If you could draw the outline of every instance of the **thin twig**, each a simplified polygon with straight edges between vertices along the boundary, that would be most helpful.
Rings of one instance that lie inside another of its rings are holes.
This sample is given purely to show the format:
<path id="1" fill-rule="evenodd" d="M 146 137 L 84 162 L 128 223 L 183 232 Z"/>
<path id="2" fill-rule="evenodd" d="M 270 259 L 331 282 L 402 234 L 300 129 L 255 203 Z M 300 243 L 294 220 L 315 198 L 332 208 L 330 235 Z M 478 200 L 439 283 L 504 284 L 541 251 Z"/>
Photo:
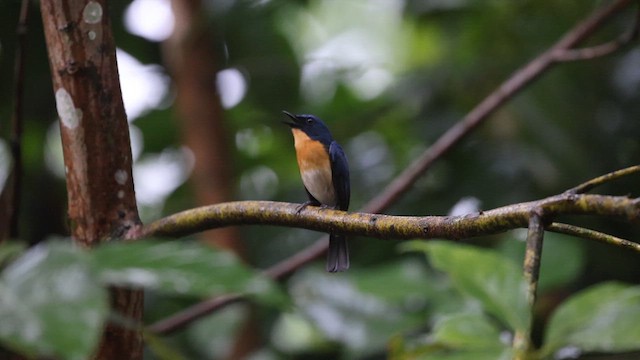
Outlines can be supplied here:
<path id="1" fill-rule="evenodd" d="M 22 0 L 18 23 L 16 28 L 17 40 L 14 69 L 14 83 L 13 90 L 14 98 L 10 144 L 12 159 L 12 168 L 8 189 L 11 193 L 9 197 L 10 199 L 11 207 L 8 212 L 9 220 L 9 233 L 11 238 L 18 238 L 18 232 L 19 216 L 21 197 L 22 173 L 22 145 L 23 123 L 23 106 L 25 61 L 27 30 L 29 11 L 29 0 Z"/>
<path id="2" fill-rule="evenodd" d="M 617 179 L 640 171 L 640 165 L 637 165 L 614 171 L 609 173 L 590 180 L 566 191 L 567 193 L 580 194 L 585 193 L 596 187 L 608 182 L 612 181 Z"/>
<path id="3" fill-rule="evenodd" d="M 187 308 L 167 318 L 160 320 L 148 327 L 148 331 L 159 334 L 170 334 L 181 329 L 193 321 L 201 318 L 203 313 L 210 313 L 210 312 L 234 303 L 244 300 L 244 296 L 241 294 L 227 294 L 211 298 Z"/>
<path id="4" fill-rule="evenodd" d="M 602 44 L 591 47 L 578 49 L 572 49 L 556 52 L 554 60 L 558 62 L 569 62 L 590 60 L 608 55 L 614 53 L 622 47 L 630 43 L 633 38 L 627 34 L 626 34 L 618 39 Z"/>
<path id="5" fill-rule="evenodd" d="M 640 252 L 640 245 L 637 243 L 611 235 L 589 229 L 567 224 L 554 222 L 549 225 L 546 230 L 553 232 L 565 234 L 596 241 L 637 252 Z"/>
<path id="6" fill-rule="evenodd" d="M 608 6 L 597 11 L 569 31 L 555 44 L 524 67 L 516 72 L 472 110 L 459 122 L 446 132 L 417 159 L 399 175 L 383 190 L 381 194 L 370 201 L 363 207 L 363 211 L 374 213 L 382 212 L 398 200 L 433 164 L 438 159 L 442 157 L 503 104 L 554 64 L 554 52 L 560 49 L 568 49 L 576 45 L 586 38 L 603 24 L 609 18 L 630 4 L 632 0 L 618 0 Z M 324 236 L 315 243 L 293 256 L 283 260 L 267 269 L 265 273 L 276 278 L 283 278 L 305 264 L 323 255 L 327 248 L 327 242 L 328 236 Z M 189 318 L 188 323 L 206 315 L 219 308 L 213 306 L 209 308 L 202 306 L 199 315 Z M 173 321 L 172 326 L 177 328 L 186 326 L 188 322 Z M 165 321 L 177 320 L 170 316 Z M 167 327 L 164 332 L 170 332 L 172 327 Z"/>
<path id="7" fill-rule="evenodd" d="M 638 37 L 640 26 L 640 6 L 636 12 L 635 20 L 631 29 L 621 35 L 615 40 L 602 44 L 590 47 L 578 49 L 572 49 L 560 50 L 555 53 L 555 61 L 560 62 L 564 62 L 590 60 L 596 58 L 605 56 L 613 53 L 622 47 L 629 44 Z"/>

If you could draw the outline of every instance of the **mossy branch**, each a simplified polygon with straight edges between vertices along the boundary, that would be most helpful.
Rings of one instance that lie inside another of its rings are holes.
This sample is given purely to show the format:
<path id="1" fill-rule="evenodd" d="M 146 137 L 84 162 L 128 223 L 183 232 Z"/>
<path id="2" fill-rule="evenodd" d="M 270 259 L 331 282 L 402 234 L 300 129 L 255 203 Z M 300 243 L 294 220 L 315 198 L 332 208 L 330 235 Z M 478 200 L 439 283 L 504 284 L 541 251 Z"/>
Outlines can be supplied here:
<path id="1" fill-rule="evenodd" d="M 575 194 L 568 192 L 540 200 L 516 204 L 464 216 L 397 216 L 356 212 L 352 213 L 309 206 L 298 213 L 299 204 L 265 201 L 242 201 L 217 204 L 184 211 L 153 222 L 130 234 L 129 239 L 148 237 L 167 237 L 176 238 L 207 230 L 231 225 L 250 224 L 272 225 L 303 228 L 316 231 L 341 233 L 347 235 L 357 235 L 385 239 L 424 239 L 441 238 L 454 240 L 498 233 L 517 228 L 528 228 L 531 211 L 542 211 L 548 219 L 562 214 L 603 216 L 616 218 L 634 224 L 640 223 L 640 200 L 622 196 Z M 624 246 L 640 253 L 640 245 L 632 243 Z M 595 240 L 610 242 L 597 237 L 589 237 Z"/>
<path id="2" fill-rule="evenodd" d="M 542 250 L 544 234 L 544 225 L 543 210 L 534 208 L 530 213 L 523 268 L 524 270 L 524 277 L 527 284 L 526 294 L 529 305 L 530 317 L 530 321 L 527 330 L 518 330 L 515 332 L 512 346 L 515 354 L 514 358 L 517 360 L 526 359 L 528 354 L 531 350 L 532 346 L 530 335 L 534 317 L 533 314 L 533 308 L 536 300 Z"/>

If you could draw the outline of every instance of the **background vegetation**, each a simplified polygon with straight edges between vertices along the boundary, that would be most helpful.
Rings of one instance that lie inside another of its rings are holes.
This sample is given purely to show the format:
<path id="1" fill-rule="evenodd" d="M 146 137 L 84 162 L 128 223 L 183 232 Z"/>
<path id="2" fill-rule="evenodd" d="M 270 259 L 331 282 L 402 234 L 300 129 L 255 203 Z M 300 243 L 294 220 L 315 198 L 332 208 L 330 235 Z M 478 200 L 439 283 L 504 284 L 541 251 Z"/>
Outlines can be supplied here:
<path id="1" fill-rule="evenodd" d="M 288 129 L 281 122 L 281 110 L 316 114 L 326 121 L 350 158 L 353 210 L 374 196 L 410 162 L 518 68 L 550 46 L 582 18 L 608 2 L 435 0 L 323 1 L 254 1 L 204 1 L 197 21 L 208 32 L 222 105 L 227 147 L 219 155 L 232 169 L 233 199 L 305 201 Z M 218 358 L 248 356 L 258 359 L 289 357 L 344 358 L 424 357 L 433 358 L 510 358 L 510 337 L 528 321 L 522 308 L 520 269 L 526 231 L 513 232 L 467 240 L 483 249 L 438 242 L 402 244 L 361 237 L 351 238 L 352 270 L 336 275 L 324 273 L 321 261 L 305 267 L 280 283 L 255 292 L 251 270 L 230 259 L 234 272 L 225 276 L 203 256 L 207 250 L 192 242 L 157 250 L 162 261 L 140 265 L 156 275 L 173 266 L 170 255 L 184 251 L 200 266 L 186 288 L 160 281 L 133 281 L 125 265 L 108 262 L 125 256 L 117 246 L 88 254 L 51 241 L 34 251 L 79 265 L 82 300 L 103 319 L 107 313 L 99 284 L 141 284 L 153 289 L 146 292 L 144 324 L 151 324 L 213 293 L 250 290 L 259 305 L 233 304 L 169 336 L 147 335 L 147 358 Z M 433 167 L 388 213 L 407 215 L 441 215 L 487 209 L 554 195 L 603 173 L 636 164 L 640 155 L 639 91 L 640 87 L 640 48 L 634 43 L 609 56 L 556 66 L 514 98 Z M 133 176 L 143 223 L 201 204 L 188 180 L 194 168 L 194 154 L 186 149 L 169 59 L 172 49 L 165 32 L 169 19 L 154 24 L 170 6 L 168 0 L 139 0 L 109 4 L 125 104 L 129 118 L 135 163 Z M 640 327 L 632 322 L 640 313 L 638 255 L 610 246 L 560 235 L 546 234 L 533 338 L 542 356 L 572 357 L 577 355 L 637 351 L 640 346 Z M 24 173 L 19 238 L 30 245 L 67 235 L 64 170 L 45 43 L 37 6 L 33 5 L 26 52 L 24 150 Z M 252 268 L 266 268 L 312 243 L 319 235 L 308 230 L 241 226 L 241 256 Z M 0 181 L 7 177 L 9 162 L 8 142 L 13 93 L 12 78 L 19 0 L 3 0 L 0 5 L 0 136 Z M 55 274 L 56 264 L 13 263 L 3 272 L 2 287 L 20 287 L 32 275 Z M 631 28 L 636 10 L 629 6 L 594 35 L 585 46 L 608 42 Z M 638 238 L 640 229 L 600 218 L 570 218 L 571 222 L 632 240 Z M 96 341 L 92 334 L 88 333 L 84 349 L 40 342 L 40 352 L 81 359 Z M 638 196 L 637 177 L 629 177 L 603 187 L 601 193 Z M 9 347 L 34 351 L 32 346 L 0 331 Z M 133 257 L 153 251 L 144 244 L 129 250 Z M 6 327 L 25 328 L 19 316 L 16 323 L 1 321 Z M 41 301 L 28 289 L 22 296 Z M 99 330 L 99 320 L 85 325 Z M 18 271 L 30 264 L 32 273 Z"/>

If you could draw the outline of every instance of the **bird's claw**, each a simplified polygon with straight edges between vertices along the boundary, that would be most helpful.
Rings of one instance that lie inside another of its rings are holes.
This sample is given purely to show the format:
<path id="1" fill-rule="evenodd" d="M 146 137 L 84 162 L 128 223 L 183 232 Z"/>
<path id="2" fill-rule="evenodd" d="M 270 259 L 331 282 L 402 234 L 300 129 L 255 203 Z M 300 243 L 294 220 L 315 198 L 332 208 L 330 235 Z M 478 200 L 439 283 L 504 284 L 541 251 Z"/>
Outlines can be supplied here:
<path id="1" fill-rule="evenodd" d="M 306 201 L 298 206 L 296 210 L 296 215 L 299 215 L 301 211 L 305 209 L 308 206 L 314 203 L 310 201 Z"/>
<path id="2" fill-rule="evenodd" d="M 331 207 L 324 204 L 320 204 L 313 201 L 306 201 L 298 206 L 296 210 L 296 213 L 297 215 L 308 206 L 317 206 L 321 208 L 322 209 L 331 208 Z"/>

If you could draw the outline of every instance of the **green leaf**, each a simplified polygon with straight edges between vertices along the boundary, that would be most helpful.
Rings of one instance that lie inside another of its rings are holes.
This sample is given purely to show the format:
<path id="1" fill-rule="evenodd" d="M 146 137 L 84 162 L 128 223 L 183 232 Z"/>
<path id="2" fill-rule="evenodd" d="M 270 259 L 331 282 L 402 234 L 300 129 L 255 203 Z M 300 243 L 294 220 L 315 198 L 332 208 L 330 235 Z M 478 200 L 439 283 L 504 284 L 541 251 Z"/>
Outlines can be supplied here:
<path id="1" fill-rule="evenodd" d="M 448 351 L 442 350 L 434 352 L 428 352 L 422 356 L 418 355 L 408 358 L 419 360 L 471 360 L 469 359 L 478 360 L 513 360 L 512 351 L 509 349 L 500 349 L 496 348 L 494 349 L 485 350 L 455 351 Z"/>
<path id="2" fill-rule="evenodd" d="M 439 323 L 441 330 L 435 329 L 441 334 L 429 337 L 432 341 L 425 343 L 423 338 L 417 342 L 413 340 L 408 342 L 399 335 L 390 340 L 389 345 L 390 358 L 396 359 L 435 360 L 510 360 L 514 358 L 512 349 L 506 345 L 498 342 L 494 339 L 486 341 L 478 341 L 469 339 L 459 342 L 460 338 L 466 338 L 474 335 L 470 332 L 465 330 L 465 321 L 468 320 L 476 324 L 470 325 L 478 330 L 493 328 L 490 324 L 487 328 L 486 320 L 474 319 L 474 315 L 467 313 L 445 319 Z M 485 323 L 476 327 L 478 321 Z M 490 330 L 492 335 L 496 335 L 494 330 Z M 478 334 L 481 338 L 484 335 Z M 436 336 L 441 338 L 436 340 Z"/>
<path id="3" fill-rule="evenodd" d="M 171 293 L 198 296 L 210 296 L 219 294 L 240 292 L 255 296 L 259 300 L 274 303 L 285 302 L 284 296 L 273 282 L 243 264 L 229 252 L 220 250 L 192 241 L 163 241 L 144 240 L 133 242 L 114 242 L 98 247 L 92 252 L 94 264 L 103 282 L 107 284 L 149 288 Z"/>
<path id="4" fill-rule="evenodd" d="M 8 347 L 32 356 L 57 357 L 68 359 L 87 359 L 96 345 L 102 331 L 102 327 L 108 313 L 107 293 L 99 284 L 91 270 L 86 254 L 69 243 L 57 242 L 49 242 L 34 247 L 7 267 L 0 278 L 0 340 Z"/>
<path id="5" fill-rule="evenodd" d="M 323 335 L 309 320 L 308 318 L 297 312 L 287 312 L 281 314 L 275 323 L 271 332 L 271 340 L 275 348 L 286 354 L 303 354 L 311 349 L 320 350 L 330 348 L 330 344 Z"/>
<path id="6" fill-rule="evenodd" d="M 453 315 L 447 316 L 441 319 L 435 324 L 433 332 L 434 341 L 449 348 L 468 350 L 473 349 L 480 350 L 495 349 L 504 350 L 505 346 L 500 340 L 500 331 L 484 314 L 478 313 L 459 313 Z"/>
<path id="7" fill-rule="evenodd" d="M 389 302 L 404 303 L 409 301 L 422 302 L 431 301 L 435 292 L 431 283 L 427 281 L 429 276 L 424 265 L 417 261 L 397 261 L 361 271 L 356 270 L 350 271 L 349 276 L 360 291 L 370 294 Z"/>
<path id="8" fill-rule="evenodd" d="M 544 293 L 550 290 L 556 289 L 571 283 L 582 273 L 586 263 L 585 242 L 577 238 L 571 236 L 545 231 L 538 287 L 538 293 Z M 506 241 L 503 241 L 499 247 L 499 251 L 518 263 L 519 264 L 523 263 L 526 245 L 525 241 L 521 241 L 508 235 Z M 522 230 L 526 233 L 526 229 Z"/>
<path id="9" fill-rule="evenodd" d="M 461 291 L 480 301 L 486 311 L 501 320 L 513 330 L 527 331 L 529 322 L 529 312 L 526 297 L 526 287 L 521 268 L 508 259 L 501 256 L 494 251 L 449 242 L 435 241 L 426 242 L 422 241 L 413 241 L 402 245 L 405 250 L 423 251 L 427 254 L 432 264 L 435 268 L 445 272 L 451 277 L 455 286 Z"/>
<path id="10" fill-rule="evenodd" d="M 397 294 L 390 296 L 384 295 L 382 287 L 373 286 L 369 281 L 363 281 L 362 289 L 358 284 L 359 280 L 367 275 L 367 271 L 354 271 L 341 275 L 330 274 L 318 269 L 306 269 L 293 277 L 290 282 L 290 292 L 297 307 L 328 339 L 344 344 L 350 353 L 362 356 L 383 350 L 386 342 L 390 336 L 401 331 L 405 331 L 423 323 L 427 309 L 427 300 L 416 296 L 415 289 L 406 289 L 404 297 Z M 373 270 L 382 279 L 400 281 L 396 276 L 406 276 L 413 277 L 412 271 L 420 272 L 425 269 L 414 269 L 407 274 L 390 267 Z M 427 279 L 422 280 L 424 290 Z M 422 296 L 428 296 L 428 289 Z M 391 291 L 401 291 L 394 287 Z"/>
<path id="11" fill-rule="evenodd" d="M 640 286 L 631 286 L 619 283 L 610 282 L 588 288 L 572 297 L 561 305 L 553 315 L 549 323 L 545 338 L 546 342 L 543 348 L 543 353 L 549 355 L 564 347 L 576 347 L 584 352 L 620 352 L 640 349 Z"/>

